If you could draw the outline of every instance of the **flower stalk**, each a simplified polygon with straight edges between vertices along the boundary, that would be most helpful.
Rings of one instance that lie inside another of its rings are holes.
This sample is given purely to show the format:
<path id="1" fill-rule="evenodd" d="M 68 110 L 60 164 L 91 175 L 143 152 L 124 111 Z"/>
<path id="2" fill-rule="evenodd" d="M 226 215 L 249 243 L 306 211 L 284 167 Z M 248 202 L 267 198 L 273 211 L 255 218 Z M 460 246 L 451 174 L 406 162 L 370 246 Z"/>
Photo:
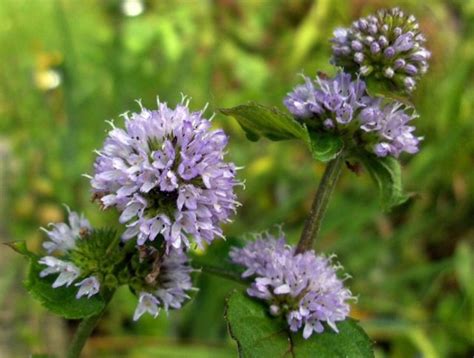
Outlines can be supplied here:
<path id="1" fill-rule="evenodd" d="M 344 161 L 345 154 L 344 150 L 328 163 L 314 198 L 308 218 L 306 220 L 304 228 L 297 246 L 296 253 L 300 253 L 312 249 L 314 243 L 320 230 L 321 224 L 322 221 L 328 206 L 330 197 L 334 189 L 340 174 Z"/>
<path id="2" fill-rule="evenodd" d="M 115 290 L 104 293 L 105 305 L 102 311 L 97 314 L 83 319 L 80 323 L 78 327 L 68 350 L 67 354 L 67 358 L 79 358 L 82 350 L 87 340 L 92 333 L 97 324 L 102 317 L 107 308 L 109 303 L 113 296 L 115 292 Z"/>
<path id="3" fill-rule="evenodd" d="M 219 267 L 212 265 L 201 263 L 196 264 L 196 268 L 204 273 L 212 275 L 232 281 L 241 284 L 245 284 L 249 283 L 244 279 L 240 277 L 242 276 L 236 272 Z"/>

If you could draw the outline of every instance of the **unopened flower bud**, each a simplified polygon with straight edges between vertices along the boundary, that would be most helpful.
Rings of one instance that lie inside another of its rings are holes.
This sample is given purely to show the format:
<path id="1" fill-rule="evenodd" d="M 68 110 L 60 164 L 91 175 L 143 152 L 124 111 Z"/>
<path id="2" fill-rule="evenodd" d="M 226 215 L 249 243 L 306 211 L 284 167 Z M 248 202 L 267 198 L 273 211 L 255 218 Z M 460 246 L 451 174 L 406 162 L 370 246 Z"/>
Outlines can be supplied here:
<path id="1" fill-rule="evenodd" d="M 380 46 L 377 42 L 373 42 L 370 46 L 370 50 L 372 54 L 376 54 L 380 52 Z"/>
<path id="2" fill-rule="evenodd" d="M 384 51 L 384 56 L 389 59 L 390 58 L 392 58 L 395 54 L 395 49 L 392 47 L 387 47 Z"/>
<path id="3" fill-rule="evenodd" d="M 417 74 L 418 73 L 418 69 L 412 64 L 407 64 L 404 68 L 404 69 L 407 74 L 412 76 Z"/>
<path id="4" fill-rule="evenodd" d="M 393 69 L 394 68 L 396 70 L 404 67 L 406 63 L 403 59 L 400 58 L 394 61 Z"/>
<path id="5" fill-rule="evenodd" d="M 360 52 L 358 52 L 354 54 L 354 61 L 358 63 L 362 63 L 364 60 L 364 54 Z"/>
<path id="6" fill-rule="evenodd" d="M 404 79 L 404 83 L 408 91 L 412 91 L 415 87 L 416 84 L 412 77 L 407 77 Z"/>
<path id="7" fill-rule="evenodd" d="M 357 40 L 353 40 L 355 41 L 352 41 L 351 46 L 354 51 L 361 51 L 363 48 L 363 46 L 361 42 Z"/>
<path id="8" fill-rule="evenodd" d="M 373 68 L 374 67 L 370 66 L 365 65 L 360 68 L 360 72 L 363 76 L 367 76 L 368 75 L 373 71 Z"/>
<path id="9" fill-rule="evenodd" d="M 379 45 L 383 48 L 387 47 L 389 43 L 386 37 L 382 35 L 382 36 L 379 37 L 378 40 Z"/>
<path id="10" fill-rule="evenodd" d="M 384 69 L 384 76 L 388 78 L 392 78 L 394 74 L 394 70 L 390 67 L 388 67 Z"/>
<path id="11" fill-rule="evenodd" d="M 383 72 L 389 67 L 398 74 L 403 75 L 408 74 L 416 83 L 426 71 L 428 67 L 427 61 L 431 53 L 424 47 L 425 37 L 419 30 L 419 26 L 414 16 L 405 14 L 397 8 L 387 10 L 380 10 L 375 14 L 355 21 L 351 27 L 346 29 L 343 36 L 334 36 L 333 41 L 333 56 L 331 63 L 343 67 L 346 72 L 358 73 L 364 76 L 373 76 L 378 79 L 382 77 L 389 81 L 393 88 L 406 92 L 415 86 L 407 86 L 403 84 L 403 79 Z M 364 57 L 363 62 L 360 55 L 355 54 L 362 53 Z M 341 50 L 348 47 L 349 51 Z M 372 71 L 366 71 L 369 67 Z M 365 71 L 361 70 L 364 66 Z"/>

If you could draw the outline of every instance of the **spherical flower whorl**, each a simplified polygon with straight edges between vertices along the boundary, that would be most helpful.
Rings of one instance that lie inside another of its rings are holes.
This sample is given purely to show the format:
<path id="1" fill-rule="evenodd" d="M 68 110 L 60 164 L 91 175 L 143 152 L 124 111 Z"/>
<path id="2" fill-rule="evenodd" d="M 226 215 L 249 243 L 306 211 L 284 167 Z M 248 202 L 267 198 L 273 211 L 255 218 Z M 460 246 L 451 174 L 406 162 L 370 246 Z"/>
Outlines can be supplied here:
<path id="1" fill-rule="evenodd" d="M 413 110 L 409 111 L 403 104 L 396 102 L 391 102 L 387 104 L 383 104 L 381 99 L 377 99 L 370 102 L 361 112 L 359 116 L 359 120 L 361 124 L 361 128 L 369 137 L 374 134 L 376 143 L 373 149 L 376 155 L 380 157 L 384 157 L 390 155 L 397 157 L 403 152 L 414 154 L 419 151 L 419 143 L 423 138 L 414 135 L 415 127 L 408 123 L 419 116 Z M 361 138 L 365 137 L 362 134 Z"/>
<path id="2" fill-rule="evenodd" d="M 168 249 L 186 247 L 190 244 L 189 240 L 191 236 L 200 247 L 204 241 L 209 243 L 217 236 L 222 237 L 221 223 L 228 222 L 238 204 L 233 189 L 238 183 L 235 177 L 236 166 L 223 160 L 228 138 L 222 130 L 211 130 L 211 122 L 203 117 L 203 112 L 190 112 L 187 102 L 179 104 L 174 110 L 158 100 L 158 109 L 152 111 L 142 107 L 140 113 L 125 114 L 125 129 L 117 128 L 113 125 L 95 162 L 95 173 L 91 181 L 94 193 L 105 208 L 115 207 L 121 212 L 120 221 L 127 224 L 127 229 L 121 237 L 125 240 L 137 237 L 137 243 L 141 245 L 160 236 L 164 238 Z"/>
<path id="3" fill-rule="evenodd" d="M 359 78 L 352 80 L 351 75 L 342 72 L 331 78 L 320 75 L 313 81 L 305 76 L 305 84 L 298 86 L 285 97 L 284 103 L 296 119 L 304 123 L 310 130 L 336 134 L 346 139 L 348 145 L 353 145 L 366 148 L 381 157 L 389 155 L 397 157 L 403 152 L 416 153 L 421 137 L 416 137 L 413 133 L 415 127 L 409 125 L 410 121 L 417 117 L 415 111 L 399 102 L 368 96 L 365 83 Z"/>
<path id="4" fill-rule="evenodd" d="M 338 332 L 336 322 L 345 320 L 350 311 L 349 300 L 353 299 L 351 292 L 343 286 L 343 281 L 337 277 L 336 272 L 339 267 L 333 266 L 330 258 L 318 256 L 312 250 L 295 255 L 295 248 L 287 245 L 282 233 L 278 239 L 267 234 L 241 248 L 233 248 L 230 254 L 232 261 L 247 268 L 242 277 L 254 277 L 254 281 L 246 292 L 251 296 L 267 301 L 270 313 L 275 316 L 280 315 L 284 316 L 292 332 L 303 329 L 303 338 L 309 338 L 314 332 L 321 333 L 325 329 L 323 323 L 328 324 L 334 331 Z"/>
<path id="5" fill-rule="evenodd" d="M 51 284 L 54 289 L 63 286 L 69 286 L 79 278 L 84 278 L 74 285 L 79 287 L 76 297 L 78 299 L 83 296 L 91 297 L 99 292 L 100 284 L 98 278 L 89 271 L 82 268 L 80 263 L 74 262 L 74 252 L 82 243 L 79 241 L 91 234 L 93 230 L 89 222 L 84 216 L 72 211 L 68 208 L 69 218 L 68 216 L 69 224 L 65 223 L 51 224 L 52 230 L 43 229 L 46 233 L 50 241 L 44 241 L 43 246 L 49 255 L 41 258 L 38 262 L 41 265 L 47 266 L 39 274 L 41 278 L 58 273 L 57 279 Z M 58 258 L 51 255 L 55 253 L 60 254 L 65 258 Z"/>
<path id="6" fill-rule="evenodd" d="M 331 62 L 349 72 L 358 73 L 365 77 L 373 76 L 378 79 L 386 79 L 392 86 L 405 92 L 413 91 L 419 78 L 428 71 L 428 60 L 432 54 L 423 46 L 426 40 L 424 35 L 419 30 L 419 25 L 413 15 L 405 15 L 398 7 L 387 10 L 380 10 L 375 14 L 355 21 L 350 28 L 340 28 L 335 31 L 332 41 L 333 56 Z"/>
<path id="7" fill-rule="evenodd" d="M 158 260 L 155 261 L 155 271 L 149 272 L 145 279 L 146 283 L 146 289 L 142 289 L 139 294 L 139 301 L 134 314 L 134 320 L 138 320 L 143 314 L 147 312 L 155 317 L 159 314 L 160 307 L 164 307 L 167 312 L 169 308 L 176 309 L 181 308 L 184 302 L 190 298 L 188 293 L 196 289 L 192 286 L 191 273 L 194 270 L 189 266 L 188 257 L 182 250 L 171 249 L 169 253 L 162 256 L 157 256 Z M 159 255 L 158 251 L 153 253 Z"/>

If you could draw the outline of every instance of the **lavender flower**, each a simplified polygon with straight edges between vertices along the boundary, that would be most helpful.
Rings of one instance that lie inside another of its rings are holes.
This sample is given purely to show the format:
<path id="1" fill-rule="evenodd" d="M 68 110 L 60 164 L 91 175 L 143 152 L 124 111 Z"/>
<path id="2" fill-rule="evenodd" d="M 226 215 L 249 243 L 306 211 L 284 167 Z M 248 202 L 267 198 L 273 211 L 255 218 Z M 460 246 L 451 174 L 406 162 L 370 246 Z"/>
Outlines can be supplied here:
<path id="1" fill-rule="evenodd" d="M 52 285 L 53 289 L 64 285 L 69 286 L 80 274 L 80 270 L 72 263 L 61 260 L 56 258 L 52 256 L 46 256 L 37 261 L 43 265 L 48 266 L 40 272 L 40 277 L 42 278 L 51 274 L 59 273 L 57 278 Z"/>
<path id="2" fill-rule="evenodd" d="M 261 236 L 255 241 L 248 244 L 243 248 L 233 248 L 230 254 L 231 259 L 234 263 L 244 266 L 246 270 L 241 277 L 253 276 L 255 279 L 246 292 L 251 296 L 267 301 L 269 305 L 269 310 L 272 315 L 284 315 L 290 328 L 293 333 L 303 328 L 303 337 L 307 340 L 314 332 L 321 333 L 324 329 L 323 323 L 327 323 L 334 331 L 338 332 L 336 322 L 346 319 L 350 311 L 350 307 L 347 301 L 353 298 L 351 292 L 343 286 L 343 282 L 336 275 L 336 270 L 341 267 L 332 266 L 331 258 L 318 256 L 312 251 L 296 254 L 294 248 L 287 245 L 283 233 L 278 239 L 268 234 Z"/>
<path id="3" fill-rule="evenodd" d="M 379 10 L 376 15 L 371 15 L 355 21 L 349 29 L 337 29 L 332 40 L 333 56 L 331 62 L 336 65 L 343 67 L 346 71 L 359 73 L 363 76 L 373 76 L 378 79 L 384 78 L 397 88 L 410 93 L 415 89 L 416 83 L 428 68 L 428 60 L 432 54 L 424 47 L 425 37 L 419 30 L 419 25 L 413 15 L 406 16 L 398 7 L 388 10 Z"/>
<path id="4" fill-rule="evenodd" d="M 49 231 L 43 228 L 42 229 L 51 241 L 47 241 L 42 244 L 45 250 L 50 254 L 54 252 L 68 258 L 68 261 L 52 256 L 48 255 L 41 258 L 38 263 L 47 267 L 40 272 L 39 276 L 42 278 L 52 274 L 59 274 L 52 285 L 53 289 L 63 286 L 69 286 L 82 275 L 84 271 L 81 266 L 84 264 L 82 261 L 78 263 L 69 261 L 77 248 L 78 244 L 77 240 L 81 240 L 93 231 L 92 227 L 89 222 L 84 216 L 72 211 L 67 206 L 69 225 L 65 223 L 49 224 L 53 229 Z M 99 292 L 100 286 L 99 279 L 95 276 L 90 276 L 75 284 L 79 288 L 76 297 L 78 299 L 85 295 L 89 298 Z"/>
<path id="5" fill-rule="evenodd" d="M 189 297 L 188 292 L 196 289 L 193 288 L 190 274 L 193 270 L 189 265 L 187 255 L 181 250 L 171 249 L 169 253 L 162 256 L 160 265 L 157 268 L 156 272 L 149 273 L 146 278 L 147 286 L 140 292 L 139 301 L 134 314 L 134 320 L 138 320 L 146 311 L 155 317 L 159 314 L 160 307 L 164 307 L 167 312 L 170 308 L 178 310 Z"/>
<path id="6" fill-rule="evenodd" d="M 157 298 L 153 295 L 149 293 L 145 292 L 141 292 L 139 298 L 139 302 L 134 313 L 133 320 L 138 320 L 143 314 L 147 312 L 155 318 L 158 316 L 159 312 L 159 307 L 158 309 L 159 302 Z"/>
<path id="7" fill-rule="evenodd" d="M 74 285 L 79 287 L 79 289 L 77 294 L 76 297 L 78 299 L 84 295 L 85 295 L 89 298 L 94 295 L 98 293 L 100 288 L 100 284 L 98 280 L 95 276 L 91 276 Z"/>
<path id="8" fill-rule="evenodd" d="M 306 88 L 312 91 L 310 95 L 301 96 L 300 86 L 298 86 L 285 98 L 284 103 L 290 112 L 299 119 L 303 119 L 312 118 L 316 116 L 325 121 L 333 119 L 338 123 L 345 125 L 352 121 L 354 113 L 360 108 L 364 106 L 370 99 L 366 94 L 365 89 L 365 83 L 358 79 L 352 82 L 351 75 L 340 72 L 334 79 L 329 79 L 318 76 L 315 81 L 311 81 L 309 78 L 304 76 Z M 311 121 L 307 121 L 308 127 L 315 124 Z M 331 125 L 325 125 L 331 127 L 334 121 L 330 121 Z M 306 99 L 311 97 L 311 102 Z"/>
<path id="9" fill-rule="evenodd" d="M 381 100 L 375 100 L 363 110 L 360 115 L 361 129 L 369 133 L 376 132 L 378 141 L 373 150 L 377 156 L 383 157 L 388 155 L 399 156 L 401 152 L 406 152 L 412 154 L 417 153 L 419 142 L 424 138 L 415 136 L 413 133 L 416 127 L 408 125 L 410 121 L 418 116 L 414 111 L 410 115 L 401 103 L 393 102 L 383 105 Z"/>
<path id="10" fill-rule="evenodd" d="M 297 86 L 294 90 L 288 97 L 285 101 L 285 105 L 287 106 L 291 113 L 300 118 L 306 118 L 311 117 L 313 113 L 316 113 L 322 110 L 319 104 L 316 100 L 315 94 L 315 90 L 314 86 L 312 82 L 309 78 L 305 77 L 305 84 Z"/>
<path id="11" fill-rule="evenodd" d="M 403 152 L 416 154 L 421 137 L 416 137 L 413 133 L 415 127 L 409 125 L 410 121 L 417 117 L 415 111 L 396 101 L 386 103 L 380 98 L 372 97 L 367 94 L 365 83 L 359 78 L 352 80 L 351 75 L 341 72 L 333 78 L 325 78 L 318 76 L 314 82 L 305 76 L 304 92 L 302 86 L 298 86 L 285 97 L 284 103 L 290 112 L 299 120 L 305 123 L 309 129 L 322 132 L 337 133 L 346 137 L 358 138 L 355 140 L 351 140 L 349 144 L 358 143 L 381 157 L 391 155 L 397 157 Z"/>
<path id="12" fill-rule="evenodd" d="M 82 235 L 93 230 L 88 220 L 83 216 L 71 211 L 67 206 L 69 225 L 65 223 L 51 224 L 52 230 L 46 230 L 45 228 L 41 228 L 47 235 L 50 241 L 45 241 L 43 244 L 44 249 L 49 253 L 56 251 L 64 253 L 74 248 L 77 239 Z"/>
<path id="13" fill-rule="evenodd" d="M 111 122 L 112 128 L 95 163 L 95 174 L 91 181 L 94 192 L 105 208 L 115 207 L 121 212 L 120 223 L 127 223 L 127 229 L 123 234 L 122 239 L 127 240 L 137 237 L 137 243 L 141 245 L 148 241 L 152 241 L 161 235 L 167 244 L 167 249 L 174 248 L 188 247 L 190 236 L 200 246 L 205 242 L 210 243 L 216 236 L 223 237 L 220 224 L 228 221 L 238 205 L 233 189 L 238 182 L 235 178 L 236 167 L 232 164 L 224 161 L 225 149 L 228 138 L 222 130 L 211 130 L 211 122 L 203 117 L 203 112 L 189 112 L 188 103 L 184 101 L 172 110 L 164 103 L 158 102 L 158 110 L 149 110 L 141 106 L 141 113 L 125 114 L 125 129 L 116 128 Z"/>

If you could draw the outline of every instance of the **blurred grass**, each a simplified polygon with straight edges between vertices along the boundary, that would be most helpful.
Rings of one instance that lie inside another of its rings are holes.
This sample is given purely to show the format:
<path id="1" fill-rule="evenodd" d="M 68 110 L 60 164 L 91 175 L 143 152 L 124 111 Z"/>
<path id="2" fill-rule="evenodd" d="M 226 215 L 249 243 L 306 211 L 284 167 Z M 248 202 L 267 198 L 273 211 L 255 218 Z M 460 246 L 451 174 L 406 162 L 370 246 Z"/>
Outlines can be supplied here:
<path id="1" fill-rule="evenodd" d="M 107 128 L 105 120 L 138 108 L 133 99 L 141 98 L 145 105 L 152 106 L 157 95 L 175 105 L 182 92 L 192 97 L 191 107 L 198 109 L 209 103 L 208 116 L 219 108 L 253 100 L 282 107 L 282 98 L 299 80 L 298 73 L 334 72 L 328 62 L 331 50 L 328 41 L 335 26 L 346 26 L 357 17 L 384 6 L 398 5 L 418 16 L 433 54 L 430 70 L 412 99 L 420 112 L 416 132 L 425 137 L 420 154 L 403 158 L 406 188 L 416 193 L 412 200 L 388 214 L 381 213 L 370 179 L 346 171 L 331 202 L 317 250 L 335 253 L 353 278 L 349 284 L 360 300 L 352 311 L 376 341 L 378 357 L 461 357 L 474 355 L 473 269 L 474 215 L 474 1 L 387 1 L 375 0 L 321 1 L 221 0 L 143 1 L 3 0 L 0 7 L 0 240 L 26 239 L 32 247 L 38 247 L 41 239 L 37 226 L 64 219 L 63 203 L 84 211 L 95 225 L 115 224 L 116 213 L 101 214 L 89 201 L 88 181 L 80 175 L 92 171 L 93 150 L 101 145 Z M 85 354 L 95 356 L 226 357 L 234 354 L 222 317 L 224 300 L 232 285 L 218 278 L 199 276 L 200 293 L 181 311 L 132 324 L 130 318 L 137 300 L 126 290 L 121 291 Z M 304 147 L 297 143 L 247 142 L 235 123 L 217 114 L 215 122 L 231 135 L 230 159 L 245 168 L 239 172 L 248 187 L 238 193 L 243 205 L 234 223 L 226 229 L 228 236 L 264 230 L 282 222 L 292 241 L 297 238 L 323 167 L 312 162 Z M 30 352 L 61 351 L 71 331 L 63 331 L 64 323 L 53 318 L 27 297 L 21 286 L 22 260 L 6 253 L 0 259 L 0 309 L 2 331 L 9 332 L 0 342 L 0 356 L 18 356 Z M 145 4 L 143 14 L 133 15 L 133 3 Z M 47 332 L 58 328 L 63 336 L 48 338 Z"/>

